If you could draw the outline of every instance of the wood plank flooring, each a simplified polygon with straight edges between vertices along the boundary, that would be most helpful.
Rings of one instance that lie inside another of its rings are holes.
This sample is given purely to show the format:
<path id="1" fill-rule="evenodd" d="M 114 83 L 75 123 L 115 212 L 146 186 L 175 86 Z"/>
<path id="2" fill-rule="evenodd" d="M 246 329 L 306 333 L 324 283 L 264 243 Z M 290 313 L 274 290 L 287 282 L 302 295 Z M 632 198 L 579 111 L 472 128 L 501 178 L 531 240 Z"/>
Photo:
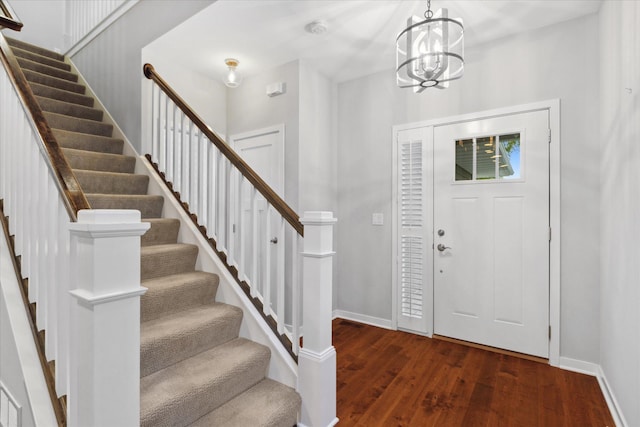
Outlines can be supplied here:
<path id="1" fill-rule="evenodd" d="M 545 364 L 440 340 L 435 340 L 412 334 L 387 330 L 336 318 L 333 324 L 333 339 L 337 354 L 337 409 L 340 426 L 479 426 L 610 427 L 614 424 L 595 377 L 562 370 Z"/>

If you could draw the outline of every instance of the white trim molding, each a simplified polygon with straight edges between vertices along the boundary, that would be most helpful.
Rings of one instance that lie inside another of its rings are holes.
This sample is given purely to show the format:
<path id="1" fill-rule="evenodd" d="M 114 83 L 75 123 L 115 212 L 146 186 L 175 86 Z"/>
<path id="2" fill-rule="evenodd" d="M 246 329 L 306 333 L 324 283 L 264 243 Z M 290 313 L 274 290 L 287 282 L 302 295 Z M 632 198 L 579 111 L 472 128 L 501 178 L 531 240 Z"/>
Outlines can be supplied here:
<path id="1" fill-rule="evenodd" d="M 626 427 L 628 426 L 620 406 L 617 401 L 604 372 L 600 365 L 590 362 L 564 357 L 559 357 L 559 367 L 562 369 L 596 377 L 600 388 L 616 426 L 619 427 Z"/>
<path id="2" fill-rule="evenodd" d="M 365 324 L 372 326 L 378 327 L 391 330 L 397 330 L 393 326 L 391 320 L 379 318 L 362 314 L 337 309 L 333 311 L 333 320 L 338 318 Z"/>
<path id="3" fill-rule="evenodd" d="M 628 427 L 629 425 L 626 421 L 621 408 L 616 399 L 612 389 L 610 386 L 602 367 L 598 365 L 598 373 L 597 378 L 604 397 L 609 408 L 611 414 L 617 427 Z"/>

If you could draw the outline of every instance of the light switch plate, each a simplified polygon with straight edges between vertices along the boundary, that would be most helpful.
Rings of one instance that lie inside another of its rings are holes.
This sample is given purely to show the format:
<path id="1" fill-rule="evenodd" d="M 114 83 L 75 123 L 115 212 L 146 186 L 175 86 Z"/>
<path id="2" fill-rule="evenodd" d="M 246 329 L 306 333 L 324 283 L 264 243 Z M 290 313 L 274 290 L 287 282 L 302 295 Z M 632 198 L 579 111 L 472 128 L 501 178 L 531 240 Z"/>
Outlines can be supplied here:
<path id="1" fill-rule="evenodd" d="M 372 225 L 377 225 L 379 226 L 384 224 L 383 215 L 382 213 L 373 213 L 372 216 Z"/>

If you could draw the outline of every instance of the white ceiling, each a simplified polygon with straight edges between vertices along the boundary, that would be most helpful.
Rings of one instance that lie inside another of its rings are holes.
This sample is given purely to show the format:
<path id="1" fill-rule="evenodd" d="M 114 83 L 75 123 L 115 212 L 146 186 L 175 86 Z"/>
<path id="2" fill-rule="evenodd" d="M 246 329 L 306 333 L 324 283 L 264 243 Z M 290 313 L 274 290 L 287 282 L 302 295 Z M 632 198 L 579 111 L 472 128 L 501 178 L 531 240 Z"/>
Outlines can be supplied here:
<path id="1" fill-rule="evenodd" d="M 246 76 L 298 59 L 304 59 L 334 81 L 339 82 L 395 67 L 395 37 L 405 26 L 407 18 L 412 15 L 422 16 L 426 8 L 426 1 L 402 0 L 219 0 L 148 46 L 151 50 L 165 52 L 188 68 L 221 79 L 226 70 L 224 59 L 230 57 L 240 60 L 238 70 Z M 500 38 L 561 22 L 596 12 L 600 8 L 601 0 L 432 0 L 432 9 L 448 7 L 450 17 L 462 18 L 465 26 L 465 49 Z M 305 24 L 318 19 L 326 21 L 329 29 L 325 34 L 316 35 L 305 32 Z"/>

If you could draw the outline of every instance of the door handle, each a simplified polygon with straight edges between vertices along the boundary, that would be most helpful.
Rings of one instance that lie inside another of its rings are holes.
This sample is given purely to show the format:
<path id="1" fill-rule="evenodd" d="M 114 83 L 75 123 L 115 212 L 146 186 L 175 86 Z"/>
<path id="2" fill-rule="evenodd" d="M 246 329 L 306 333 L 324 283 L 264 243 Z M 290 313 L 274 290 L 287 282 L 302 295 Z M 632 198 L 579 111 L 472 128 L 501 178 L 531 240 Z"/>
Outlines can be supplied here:
<path id="1" fill-rule="evenodd" d="M 450 247 L 448 247 L 441 243 L 437 245 L 437 247 L 438 251 L 442 252 L 446 250 L 447 249 L 453 249 Z"/>
<path id="2" fill-rule="evenodd" d="M 276 244 L 278 243 L 278 239 L 279 238 L 275 237 L 269 241 L 272 242 L 270 243 Z"/>

